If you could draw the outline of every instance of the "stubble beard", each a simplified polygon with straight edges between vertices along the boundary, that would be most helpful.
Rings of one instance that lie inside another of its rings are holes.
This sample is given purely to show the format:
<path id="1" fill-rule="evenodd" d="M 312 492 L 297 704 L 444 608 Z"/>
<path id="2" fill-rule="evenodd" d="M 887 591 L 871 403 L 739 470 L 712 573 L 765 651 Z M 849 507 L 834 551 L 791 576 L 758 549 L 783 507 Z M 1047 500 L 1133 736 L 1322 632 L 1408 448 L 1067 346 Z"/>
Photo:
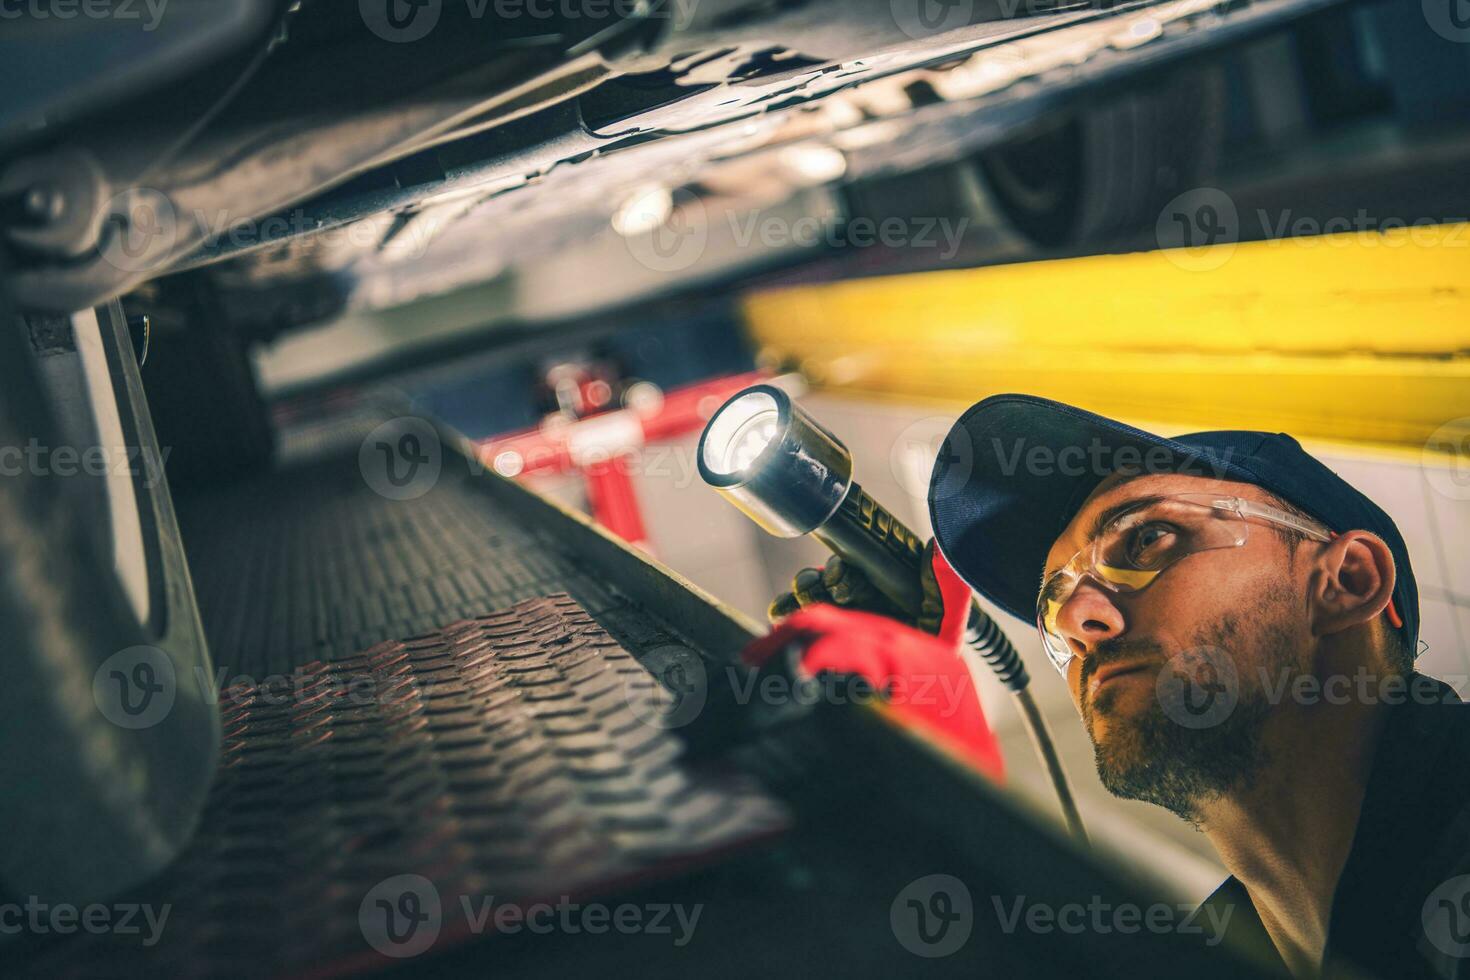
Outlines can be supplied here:
<path id="1" fill-rule="evenodd" d="M 1266 721 L 1273 707 L 1264 688 L 1245 663 L 1238 663 L 1238 697 L 1228 715 L 1213 725 L 1190 729 L 1169 717 L 1158 697 L 1149 697 L 1146 708 L 1119 726 L 1100 744 L 1094 732 L 1095 716 L 1112 714 L 1116 701 L 1115 692 L 1105 688 L 1095 700 L 1083 700 L 1083 719 L 1094 746 L 1097 772 L 1105 788 L 1115 796 L 1157 804 L 1198 827 L 1205 804 L 1226 794 L 1247 789 L 1271 760 L 1263 739 Z M 1285 668 L 1297 662 L 1288 631 L 1274 614 L 1280 611 L 1276 595 L 1263 595 L 1256 616 L 1249 617 L 1256 626 L 1253 638 L 1245 630 L 1242 616 L 1231 614 L 1197 633 L 1191 642 L 1195 648 L 1212 648 L 1233 654 L 1247 649 L 1246 640 L 1260 653 L 1252 662 L 1271 668 Z M 1131 656 L 1146 655 L 1162 660 L 1173 654 L 1154 645 L 1121 643 L 1112 650 L 1101 645 L 1096 653 L 1103 659 L 1116 650 Z M 1177 669 L 1169 662 L 1161 670 Z"/>

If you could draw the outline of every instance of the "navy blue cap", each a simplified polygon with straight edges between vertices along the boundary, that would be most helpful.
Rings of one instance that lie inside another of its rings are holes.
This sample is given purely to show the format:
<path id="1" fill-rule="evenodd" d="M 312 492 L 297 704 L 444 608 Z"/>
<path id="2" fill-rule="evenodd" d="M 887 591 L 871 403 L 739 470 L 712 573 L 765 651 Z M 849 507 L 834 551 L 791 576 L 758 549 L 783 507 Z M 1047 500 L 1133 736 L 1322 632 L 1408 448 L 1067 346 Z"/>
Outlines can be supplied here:
<path id="1" fill-rule="evenodd" d="M 1118 470 L 1179 473 L 1259 485 L 1314 517 L 1331 531 L 1367 530 L 1382 538 L 1393 554 L 1397 575 L 1393 601 L 1408 648 L 1416 651 L 1419 620 L 1417 588 L 1405 542 L 1391 518 L 1376 504 L 1307 452 L 1290 435 L 1248 431 L 1208 431 L 1168 439 L 1062 403 L 1027 395 L 1005 394 L 987 398 L 966 411 L 951 429 L 938 455 L 929 490 L 930 517 L 939 548 L 970 587 L 1019 618 L 1033 623 L 1042 571 L 1050 548 L 1090 494 L 1108 475 Z"/>

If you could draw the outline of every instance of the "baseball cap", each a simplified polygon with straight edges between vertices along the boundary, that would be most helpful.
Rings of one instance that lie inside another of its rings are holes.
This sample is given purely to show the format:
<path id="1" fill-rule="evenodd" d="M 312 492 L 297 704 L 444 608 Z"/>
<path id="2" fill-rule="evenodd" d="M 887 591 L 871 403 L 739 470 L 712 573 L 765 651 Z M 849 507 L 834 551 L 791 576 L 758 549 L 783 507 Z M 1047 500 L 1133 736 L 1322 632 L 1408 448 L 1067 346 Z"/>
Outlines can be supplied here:
<path id="1" fill-rule="evenodd" d="M 1419 624 L 1418 593 L 1406 545 L 1394 522 L 1380 507 L 1307 452 L 1288 434 L 1251 431 L 1205 431 L 1168 439 L 1059 402 L 1019 393 L 988 397 L 967 410 L 951 428 L 938 454 L 929 489 L 930 518 L 941 553 L 972 588 L 1018 618 L 1034 623 L 1036 599 L 1048 551 L 1093 490 L 1114 471 L 1178 473 L 1255 484 L 1308 513 L 1333 532 L 1367 530 L 1382 538 L 1393 554 L 1397 575 L 1389 621 L 1398 627 L 1409 649 L 1416 650 Z"/>

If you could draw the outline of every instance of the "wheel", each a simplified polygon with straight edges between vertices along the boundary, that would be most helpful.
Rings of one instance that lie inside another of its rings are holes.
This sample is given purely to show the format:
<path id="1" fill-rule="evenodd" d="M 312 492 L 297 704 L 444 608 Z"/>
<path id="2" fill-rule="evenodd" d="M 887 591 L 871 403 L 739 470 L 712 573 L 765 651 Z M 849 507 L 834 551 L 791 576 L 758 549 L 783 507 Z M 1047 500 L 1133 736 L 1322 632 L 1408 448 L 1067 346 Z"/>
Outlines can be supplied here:
<path id="1" fill-rule="evenodd" d="M 0 783 L 6 787 L 6 833 L 0 841 L 0 892 L 79 904 L 112 895 L 157 873 L 174 859 L 196 826 L 218 761 L 220 735 L 212 669 L 166 481 L 121 306 L 115 303 L 68 317 L 22 316 L 6 300 L 0 267 L 0 631 L 7 647 L 0 659 Z"/>
<path id="2" fill-rule="evenodd" d="M 1223 69 L 1213 66 L 1180 72 L 1167 83 L 1084 109 L 979 155 L 977 163 L 1002 212 L 1020 233 L 1043 247 L 1063 247 L 1108 242 L 1152 225 L 1164 205 L 1177 194 L 1206 181 L 1218 163 L 1224 137 L 1225 85 Z"/>

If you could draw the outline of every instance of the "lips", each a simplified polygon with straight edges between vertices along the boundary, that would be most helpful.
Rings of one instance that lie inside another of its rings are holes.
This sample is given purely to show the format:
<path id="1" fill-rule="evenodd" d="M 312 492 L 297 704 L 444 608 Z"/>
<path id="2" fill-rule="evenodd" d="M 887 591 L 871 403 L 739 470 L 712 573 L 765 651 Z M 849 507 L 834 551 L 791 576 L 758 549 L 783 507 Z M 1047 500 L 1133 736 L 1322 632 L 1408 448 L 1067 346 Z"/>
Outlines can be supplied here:
<path id="1" fill-rule="evenodd" d="M 1111 664 L 1098 668 L 1088 683 L 1089 693 L 1094 696 L 1103 686 L 1116 679 L 1148 670 L 1150 666 L 1149 662 L 1139 661 Z"/>

